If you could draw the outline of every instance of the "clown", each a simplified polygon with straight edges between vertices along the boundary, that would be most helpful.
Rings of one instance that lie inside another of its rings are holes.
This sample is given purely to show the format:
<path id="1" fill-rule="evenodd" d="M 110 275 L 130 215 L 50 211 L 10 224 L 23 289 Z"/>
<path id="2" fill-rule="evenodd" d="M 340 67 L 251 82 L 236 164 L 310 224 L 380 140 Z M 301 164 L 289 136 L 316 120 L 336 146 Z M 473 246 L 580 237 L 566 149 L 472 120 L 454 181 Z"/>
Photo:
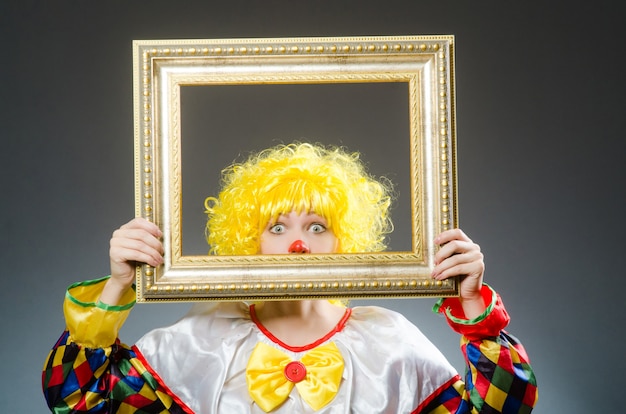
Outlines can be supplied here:
<path id="1" fill-rule="evenodd" d="M 350 307 L 326 300 L 281 300 L 258 303 L 198 303 L 176 324 L 149 332 L 132 347 L 124 345 L 116 337 L 134 302 L 133 282 L 136 262 L 157 266 L 163 263 L 162 232 L 152 223 L 137 217 L 114 232 L 110 247 L 111 277 L 74 284 L 68 290 L 64 307 L 67 328 L 46 360 L 43 377 L 44 392 L 52 412 L 137 413 L 463 413 L 486 412 L 527 413 L 533 408 L 537 396 L 535 380 L 523 347 L 503 330 L 510 320 L 498 295 L 483 282 L 484 262 L 479 246 L 457 228 L 441 233 L 434 242 L 441 247 L 436 255 L 432 278 L 438 280 L 461 276 L 460 297 L 440 301 L 436 307 L 460 335 L 468 367 L 465 382 L 432 343 L 412 324 L 397 312 L 374 306 Z M 318 145 L 298 143 L 270 148 L 224 170 L 222 190 L 217 198 L 206 198 L 207 238 L 212 255 L 348 253 L 385 250 L 385 237 L 392 229 L 388 211 L 391 202 L 390 185 L 367 174 L 357 154 Z"/>

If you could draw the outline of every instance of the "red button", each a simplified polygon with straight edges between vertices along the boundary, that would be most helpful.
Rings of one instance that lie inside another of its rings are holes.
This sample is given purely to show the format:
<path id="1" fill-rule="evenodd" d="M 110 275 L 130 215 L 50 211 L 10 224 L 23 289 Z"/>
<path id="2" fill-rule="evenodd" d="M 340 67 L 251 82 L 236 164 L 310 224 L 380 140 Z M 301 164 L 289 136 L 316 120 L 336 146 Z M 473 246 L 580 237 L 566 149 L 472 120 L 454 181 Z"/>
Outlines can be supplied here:
<path id="1" fill-rule="evenodd" d="M 286 366 L 284 372 L 286 378 L 290 381 L 296 383 L 302 381 L 306 376 L 306 368 L 304 364 L 299 361 L 290 361 Z"/>

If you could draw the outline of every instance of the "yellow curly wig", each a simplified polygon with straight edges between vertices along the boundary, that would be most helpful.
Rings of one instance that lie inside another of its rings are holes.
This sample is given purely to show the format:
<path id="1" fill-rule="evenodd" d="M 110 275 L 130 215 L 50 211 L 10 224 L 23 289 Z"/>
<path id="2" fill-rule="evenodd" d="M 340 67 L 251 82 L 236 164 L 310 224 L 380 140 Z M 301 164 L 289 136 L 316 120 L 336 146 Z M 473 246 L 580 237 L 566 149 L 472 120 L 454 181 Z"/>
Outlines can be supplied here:
<path id="1" fill-rule="evenodd" d="M 339 253 L 347 253 L 381 251 L 386 248 L 385 235 L 391 232 L 392 226 L 389 216 L 391 186 L 387 181 L 375 180 L 367 173 L 358 153 L 348 153 L 340 147 L 326 147 L 320 144 L 294 143 L 267 149 L 251 156 L 245 162 L 233 165 L 222 171 L 222 190 L 217 198 L 209 197 L 204 201 L 207 215 L 206 233 L 211 255 L 243 255 L 258 254 L 261 234 L 269 223 L 275 221 L 280 215 L 295 211 L 299 214 L 313 212 L 325 218 L 329 228 L 339 240 Z"/>

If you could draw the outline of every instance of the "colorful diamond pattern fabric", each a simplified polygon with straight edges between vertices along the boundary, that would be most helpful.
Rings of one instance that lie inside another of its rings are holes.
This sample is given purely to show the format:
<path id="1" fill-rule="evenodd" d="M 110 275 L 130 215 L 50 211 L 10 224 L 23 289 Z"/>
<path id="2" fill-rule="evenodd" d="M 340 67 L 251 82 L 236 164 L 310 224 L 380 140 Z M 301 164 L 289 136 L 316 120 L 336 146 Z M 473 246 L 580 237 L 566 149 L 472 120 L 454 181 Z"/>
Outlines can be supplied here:
<path id="1" fill-rule="evenodd" d="M 499 337 L 470 341 L 465 337 L 462 338 L 461 348 L 465 356 L 468 368 L 466 375 L 465 383 L 459 380 L 446 389 L 425 407 L 415 411 L 415 413 L 444 414 L 479 413 L 483 414 L 504 413 L 526 414 L 531 412 L 537 400 L 537 387 L 536 380 L 523 347 L 516 338 L 503 331 Z"/>
<path id="2" fill-rule="evenodd" d="M 133 350 L 117 343 L 110 348 L 98 349 L 83 348 L 70 341 L 69 333 L 65 332 L 54 347 L 45 364 L 42 379 L 45 396 L 52 413 L 109 413 L 128 414 L 132 413 L 143 414 L 177 414 L 192 413 L 185 405 L 179 405 L 145 368 L 137 358 Z"/>

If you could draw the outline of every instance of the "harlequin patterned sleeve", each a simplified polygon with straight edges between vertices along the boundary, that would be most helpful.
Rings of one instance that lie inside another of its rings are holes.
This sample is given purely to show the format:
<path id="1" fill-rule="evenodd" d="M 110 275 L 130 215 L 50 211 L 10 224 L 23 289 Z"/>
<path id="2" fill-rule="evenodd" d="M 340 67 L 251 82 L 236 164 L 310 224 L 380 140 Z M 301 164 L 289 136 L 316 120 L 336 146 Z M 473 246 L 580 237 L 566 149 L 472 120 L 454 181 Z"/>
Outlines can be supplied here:
<path id="1" fill-rule="evenodd" d="M 519 414 L 530 413 L 536 403 L 538 394 L 536 380 L 524 347 L 518 340 L 504 330 L 510 319 L 498 294 L 485 284 L 481 292 L 488 309 L 474 320 L 466 320 L 460 302 L 456 297 L 440 300 L 433 310 L 444 314 L 450 326 L 461 335 L 461 347 L 467 366 L 465 382 L 458 380 L 436 396 L 420 413 L 443 414 L 480 413 L 487 414 L 494 413 Z"/>
<path id="2" fill-rule="evenodd" d="M 42 377 L 43 390 L 50 410 L 54 413 L 168 413 L 176 414 L 190 412 L 182 403 L 174 400 L 146 369 L 138 359 L 133 349 L 120 343 L 116 336 L 134 303 L 134 293 L 130 291 L 121 306 L 108 306 L 97 301 L 106 279 L 106 278 L 78 283 L 69 287 L 64 303 L 64 310 L 67 328 L 49 354 L 44 366 Z"/>

